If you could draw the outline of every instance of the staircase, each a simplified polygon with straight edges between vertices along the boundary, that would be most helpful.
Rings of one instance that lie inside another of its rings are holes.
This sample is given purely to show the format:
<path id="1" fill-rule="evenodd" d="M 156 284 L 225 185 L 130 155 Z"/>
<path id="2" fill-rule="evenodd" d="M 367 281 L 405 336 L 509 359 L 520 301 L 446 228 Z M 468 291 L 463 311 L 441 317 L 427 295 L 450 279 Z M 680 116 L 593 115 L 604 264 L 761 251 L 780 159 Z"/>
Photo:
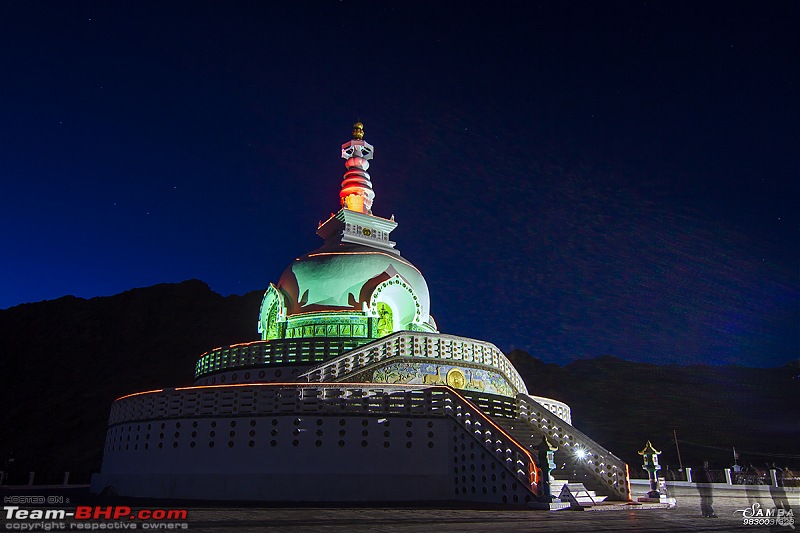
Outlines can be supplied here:
<path id="1" fill-rule="evenodd" d="M 583 483 L 589 493 L 590 497 L 582 495 L 576 498 L 581 505 L 592 505 L 603 501 L 614 494 L 580 469 L 557 469 L 553 473 L 550 493 L 556 499 L 566 483 Z M 535 459 L 538 452 L 537 447 L 542 439 L 542 431 L 535 428 L 524 420 L 514 419 L 494 418 L 495 422 L 499 425 L 515 440 L 523 447 L 527 449 Z M 559 449 L 555 454 L 555 461 L 558 467 L 568 460 L 566 452 Z M 546 466 L 539 465 L 544 472 Z"/>

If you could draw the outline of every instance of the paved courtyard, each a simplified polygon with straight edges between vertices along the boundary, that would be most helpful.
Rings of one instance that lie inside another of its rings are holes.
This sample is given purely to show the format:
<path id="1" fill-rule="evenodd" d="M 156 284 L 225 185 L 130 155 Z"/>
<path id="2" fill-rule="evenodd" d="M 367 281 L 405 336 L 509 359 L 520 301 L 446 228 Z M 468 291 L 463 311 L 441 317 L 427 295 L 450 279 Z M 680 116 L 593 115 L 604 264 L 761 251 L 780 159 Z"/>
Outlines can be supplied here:
<path id="1" fill-rule="evenodd" d="M 715 495 L 713 505 L 719 518 L 701 517 L 699 496 L 689 492 L 677 497 L 677 509 L 666 509 L 661 506 L 611 504 L 597 506 L 584 511 L 552 511 L 401 507 L 294 507 L 290 508 L 245 506 L 238 507 L 189 505 L 173 502 L 118 499 L 99 499 L 80 491 L 48 491 L 29 488 L 13 490 L 3 487 L 2 494 L 63 494 L 71 498 L 64 503 L 75 505 L 128 505 L 134 508 L 188 508 L 187 531 L 218 533 L 229 532 L 379 532 L 383 533 L 454 532 L 520 533 L 525 532 L 668 532 L 683 531 L 724 532 L 739 531 L 762 532 L 790 532 L 791 527 L 743 525 L 741 513 L 734 512 L 758 502 L 764 508 L 772 509 L 775 504 L 768 491 L 756 498 Z M 20 521 L 9 521 L 0 516 L 0 531 L 20 531 Z M 152 522 L 135 522 L 137 529 L 163 529 L 167 522 Z M 794 492 L 784 500 L 797 514 L 800 507 L 800 496 Z M 52 530 L 71 530 L 76 526 L 68 521 L 65 527 Z M 126 520 L 123 526 L 134 525 Z"/>
<path id="2" fill-rule="evenodd" d="M 692 531 L 726 532 L 735 531 L 791 531 L 792 528 L 742 525 L 742 513 L 734 512 L 748 505 L 739 498 L 715 498 L 714 508 L 719 518 L 702 518 L 699 497 L 684 497 L 679 500 L 677 508 L 673 510 L 635 506 L 621 511 L 619 506 L 599 506 L 590 511 L 530 511 L 398 508 L 300 508 L 246 509 L 210 508 L 190 510 L 188 524 L 192 532 L 221 532 L 225 531 L 248 532 L 368 532 L 401 533 L 434 531 L 449 532 L 601 532 L 630 531 L 653 532 Z M 795 508 L 800 502 L 791 502 Z"/>

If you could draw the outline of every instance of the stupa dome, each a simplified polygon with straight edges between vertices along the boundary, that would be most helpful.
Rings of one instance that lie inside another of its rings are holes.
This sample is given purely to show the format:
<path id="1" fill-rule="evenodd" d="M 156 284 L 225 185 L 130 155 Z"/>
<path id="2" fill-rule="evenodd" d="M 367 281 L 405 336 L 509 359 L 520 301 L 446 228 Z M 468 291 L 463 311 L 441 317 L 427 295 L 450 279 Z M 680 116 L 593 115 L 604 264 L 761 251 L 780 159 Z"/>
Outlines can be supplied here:
<path id="1" fill-rule="evenodd" d="M 341 210 L 318 226 L 317 233 L 324 241 L 323 246 L 296 259 L 284 272 L 276 285 L 271 285 L 263 298 L 259 320 L 259 330 L 263 339 L 321 337 L 347 337 L 366 341 L 404 330 L 436 332 L 438 328 L 430 315 L 430 298 L 427 284 L 420 271 L 400 255 L 389 235 L 397 226 L 393 216 L 387 219 L 373 214 L 372 207 L 375 196 L 367 169 L 374 152 L 373 146 L 363 140 L 363 124 L 354 125 L 353 139 L 342 146 L 342 157 L 347 161 L 340 194 Z"/>
<path id="2" fill-rule="evenodd" d="M 308 312 L 353 310 L 360 311 L 374 308 L 379 301 L 390 305 L 397 329 L 412 329 L 402 327 L 407 324 L 429 322 L 430 300 L 427 284 L 421 272 L 410 262 L 394 253 L 358 244 L 341 243 L 331 246 L 324 246 L 297 259 L 284 272 L 277 284 L 277 289 L 283 293 L 287 317 Z"/>

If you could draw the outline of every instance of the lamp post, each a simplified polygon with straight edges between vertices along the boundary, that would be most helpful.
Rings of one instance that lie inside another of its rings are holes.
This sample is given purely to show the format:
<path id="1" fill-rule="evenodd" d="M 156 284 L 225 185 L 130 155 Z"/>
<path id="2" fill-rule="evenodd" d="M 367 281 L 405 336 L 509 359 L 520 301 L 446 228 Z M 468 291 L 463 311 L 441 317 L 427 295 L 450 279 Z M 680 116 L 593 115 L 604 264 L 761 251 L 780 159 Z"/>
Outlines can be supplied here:
<path id="1" fill-rule="evenodd" d="M 639 451 L 638 454 L 643 456 L 643 468 L 648 472 L 649 478 L 650 490 L 647 494 L 647 498 L 660 498 L 661 494 L 658 490 L 658 484 L 657 471 L 661 469 L 661 468 L 658 462 L 658 456 L 661 452 L 655 449 L 649 440 L 643 450 Z"/>

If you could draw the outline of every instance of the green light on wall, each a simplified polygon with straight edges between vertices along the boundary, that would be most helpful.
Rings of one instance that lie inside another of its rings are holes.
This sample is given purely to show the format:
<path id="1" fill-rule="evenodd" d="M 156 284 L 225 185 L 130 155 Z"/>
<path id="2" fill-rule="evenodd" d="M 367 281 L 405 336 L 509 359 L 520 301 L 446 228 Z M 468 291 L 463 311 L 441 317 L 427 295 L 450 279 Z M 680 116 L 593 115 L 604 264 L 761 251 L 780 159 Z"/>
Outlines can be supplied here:
<path id="1" fill-rule="evenodd" d="M 386 302 L 377 302 L 377 310 L 379 318 L 377 324 L 377 336 L 382 337 L 390 334 L 394 332 L 394 323 L 392 309 Z"/>

